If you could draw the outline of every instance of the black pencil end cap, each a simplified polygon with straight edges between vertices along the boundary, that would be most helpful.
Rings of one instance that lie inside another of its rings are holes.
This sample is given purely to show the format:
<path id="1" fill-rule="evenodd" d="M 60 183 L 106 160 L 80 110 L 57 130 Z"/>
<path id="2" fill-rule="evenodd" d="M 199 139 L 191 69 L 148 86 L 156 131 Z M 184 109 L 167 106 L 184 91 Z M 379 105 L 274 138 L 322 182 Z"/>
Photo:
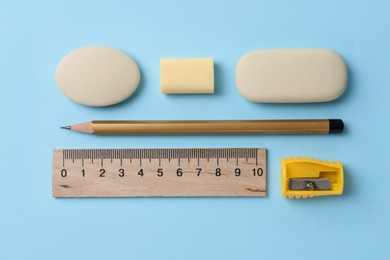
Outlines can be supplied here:
<path id="1" fill-rule="evenodd" d="M 329 119 L 329 134 L 338 134 L 343 132 L 344 128 L 344 122 L 340 119 Z"/>

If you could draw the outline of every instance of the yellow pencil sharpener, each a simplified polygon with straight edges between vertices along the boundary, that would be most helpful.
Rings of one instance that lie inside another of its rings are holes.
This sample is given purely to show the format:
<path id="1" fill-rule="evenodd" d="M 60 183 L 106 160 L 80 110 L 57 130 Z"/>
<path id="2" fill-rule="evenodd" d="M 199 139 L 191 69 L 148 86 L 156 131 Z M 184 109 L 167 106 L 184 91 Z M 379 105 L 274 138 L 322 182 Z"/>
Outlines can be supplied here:
<path id="1" fill-rule="evenodd" d="M 293 158 L 291 157 L 287 159 L 282 157 L 281 164 L 281 182 L 282 196 L 290 198 L 305 198 L 318 196 L 335 195 L 340 195 L 343 193 L 344 179 L 344 174 L 343 167 L 341 162 L 329 162 L 311 158 L 299 157 Z"/>

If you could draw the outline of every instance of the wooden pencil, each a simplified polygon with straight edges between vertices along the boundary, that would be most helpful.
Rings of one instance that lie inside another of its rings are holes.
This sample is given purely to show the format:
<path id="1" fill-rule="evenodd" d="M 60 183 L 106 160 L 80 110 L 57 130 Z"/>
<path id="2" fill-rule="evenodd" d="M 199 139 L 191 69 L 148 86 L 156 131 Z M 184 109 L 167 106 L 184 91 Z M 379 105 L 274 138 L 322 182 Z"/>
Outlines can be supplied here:
<path id="1" fill-rule="evenodd" d="M 167 134 L 171 135 L 194 134 L 323 134 L 342 133 L 344 126 L 342 119 L 318 119 L 316 120 L 186 120 L 148 121 L 139 120 L 129 121 L 94 121 L 68 126 L 60 128 L 89 134 L 104 135 L 163 135 Z"/>

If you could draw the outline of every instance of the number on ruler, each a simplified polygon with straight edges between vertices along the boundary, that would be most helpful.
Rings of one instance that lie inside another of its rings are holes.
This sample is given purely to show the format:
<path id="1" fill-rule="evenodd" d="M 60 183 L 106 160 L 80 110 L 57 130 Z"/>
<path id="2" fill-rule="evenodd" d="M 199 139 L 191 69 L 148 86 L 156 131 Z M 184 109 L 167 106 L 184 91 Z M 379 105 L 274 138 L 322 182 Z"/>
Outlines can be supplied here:
<path id="1" fill-rule="evenodd" d="M 261 177 L 264 173 L 264 170 L 261 168 L 256 168 L 252 169 L 253 176 L 257 176 Z M 178 177 L 182 177 L 183 175 L 183 169 L 181 168 L 177 168 L 176 171 L 176 176 Z M 118 171 L 118 176 L 120 177 L 124 177 L 125 175 L 125 170 L 121 167 Z M 219 177 L 223 174 L 221 168 L 216 168 L 215 172 L 215 176 Z M 100 172 L 99 177 L 106 177 L 106 171 L 103 167 L 98 171 Z M 163 177 L 164 173 L 162 168 L 158 168 L 157 171 L 157 176 L 159 177 Z M 234 175 L 238 177 L 241 176 L 241 169 L 239 168 L 235 168 Z M 61 177 L 67 177 L 68 173 L 66 169 L 62 169 L 60 173 Z M 201 176 L 202 168 L 196 168 L 196 173 L 199 178 L 200 174 Z M 138 175 L 142 177 L 144 176 L 144 170 L 140 169 L 137 174 Z M 82 177 L 85 177 L 86 173 L 85 169 L 81 169 Z"/>
<path id="2" fill-rule="evenodd" d="M 262 168 L 259 168 L 251 170 L 253 171 L 253 175 L 256 176 L 257 175 L 258 176 L 262 176 L 263 174 L 263 169 Z"/>

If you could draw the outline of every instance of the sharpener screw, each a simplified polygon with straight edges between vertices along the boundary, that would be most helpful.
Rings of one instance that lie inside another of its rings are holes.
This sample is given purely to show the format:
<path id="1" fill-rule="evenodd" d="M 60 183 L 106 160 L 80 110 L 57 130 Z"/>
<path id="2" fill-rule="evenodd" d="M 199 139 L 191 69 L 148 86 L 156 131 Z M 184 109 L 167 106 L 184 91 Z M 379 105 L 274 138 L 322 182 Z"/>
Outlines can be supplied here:
<path id="1" fill-rule="evenodd" d="M 308 190 L 315 190 L 315 184 L 312 182 L 311 182 L 306 185 L 306 186 Z"/>

